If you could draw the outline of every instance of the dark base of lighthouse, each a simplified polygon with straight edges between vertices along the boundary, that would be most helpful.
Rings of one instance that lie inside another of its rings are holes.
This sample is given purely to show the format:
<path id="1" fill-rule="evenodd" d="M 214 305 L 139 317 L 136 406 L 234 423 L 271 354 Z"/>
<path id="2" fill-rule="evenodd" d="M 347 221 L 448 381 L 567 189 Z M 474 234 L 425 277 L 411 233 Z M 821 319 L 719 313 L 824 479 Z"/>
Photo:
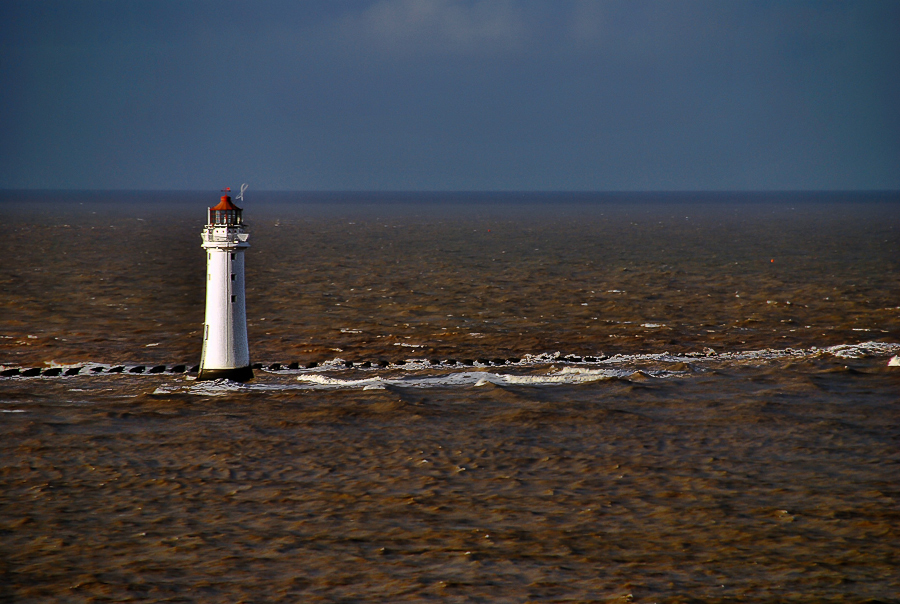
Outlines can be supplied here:
<path id="1" fill-rule="evenodd" d="M 253 379 L 254 375 L 251 366 L 246 366 L 241 368 L 221 369 L 201 368 L 198 374 L 197 380 L 205 380 L 226 379 L 239 382 L 245 382 Z"/>

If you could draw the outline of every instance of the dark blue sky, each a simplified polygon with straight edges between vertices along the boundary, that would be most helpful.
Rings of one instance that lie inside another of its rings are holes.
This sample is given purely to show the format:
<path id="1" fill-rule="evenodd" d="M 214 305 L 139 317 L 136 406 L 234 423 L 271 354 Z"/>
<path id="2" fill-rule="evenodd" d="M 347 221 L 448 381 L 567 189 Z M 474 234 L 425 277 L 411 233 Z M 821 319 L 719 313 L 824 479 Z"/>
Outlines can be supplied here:
<path id="1" fill-rule="evenodd" d="M 900 1 L 673 2 L 544 0 L 502 1 L 405 0 L 294 2 L 87 0 L 68 1 L 4 0 L 0 5 L 0 188 L 165 189 L 216 189 L 248 182 L 253 189 L 335 190 L 653 190 L 900 189 Z"/>

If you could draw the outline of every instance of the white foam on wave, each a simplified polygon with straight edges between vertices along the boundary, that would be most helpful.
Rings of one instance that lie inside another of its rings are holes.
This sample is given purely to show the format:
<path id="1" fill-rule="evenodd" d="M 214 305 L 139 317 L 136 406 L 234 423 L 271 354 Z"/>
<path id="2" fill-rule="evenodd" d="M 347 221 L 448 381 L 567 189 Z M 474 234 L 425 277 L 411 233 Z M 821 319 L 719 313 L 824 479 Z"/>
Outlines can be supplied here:
<path id="1" fill-rule="evenodd" d="M 576 384 L 616 378 L 628 377 L 635 372 L 610 369 L 592 369 L 576 367 L 565 367 L 561 370 L 551 372 L 547 374 L 531 375 L 507 375 L 503 376 L 505 383 L 512 384 L 535 385 L 568 384 Z"/>
<path id="2" fill-rule="evenodd" d="M 900 351 L 900 344 L 873 341 L 856 344 L 838 345 L 822 348 L 813 347 L 806 349 L 766 349 L 747 351 L 735 351 L 715 352 L 710 349 L 703 353 L 672 354 L 668 352 L 631 355 L 617 355 L 604 360 L 598 364 L 624 364 L 645 361 L 702 363 L 712 361 L 763 361 L 790 358 L 814 358 L 828 355 L 843 359 L 889 356 Z"/>
<path id="3" fill-rule="evenodd" d="M 163 395 L 183 392 L 201 396 L 222 396 L 242 392 L 301 390 L 385 390 L 392 387 L 424 389 L 431 388 L 451 388 L 480 387 L 490 385 L 503 386 L 550 386 L 586 383 L 615 378 L 628 378 L 639 374 L 660 378 L 681 374 L 684 372 L 651 372 L 620 369 L 596 369 L 565 367 L 560 369 L 553 367 L 537 373 L 527 375 L 480 371 L 454 371 L 437 374 L 406 373 L 399 375 L 385 376 L 357 379 L 347 379 L 319 373 L 296 376 L 295 382 L 265 383 L 259 381 L 240 383 L 223 379 L 186 384 L 182 383 L 159 385 L 152 394 Z"/>
<path id="4" fill-rule="evenodd" d="M 503 379 L 497 374 L 491 374 L 479 371 L 461 371 L 432 375 L 424 375 L 410 374 L 391 377 L 385 377 L 377 376 L 372 378 L 358 379 L 346 379 L 318 374 L 306 375 L 301 375 L 296 378 L 301 387 L 322 389 L 337 388 L 356 388 L 383 389 L 389 386 L 423 388 L 446 386 L 456 386 L 475 385 L 481 380 L 487 380 L 495 384 Z"/>
<path id="5" fill-rule="evenodd" d="M 862 358 L 872 356 L 889 356 L 900 351 L 900 344 L 888 343 L 873 341 L 854 345 L 838 345 L 829 347 L 824 349 L 827 353 L 840 358 Z"/>
<path id="6" fill-rule="evenodd" d="M 855 344 L 838 345 L 821 348 L 816 347 L 800 349 L 777 349 L 771 348 L 746 351 L 727 351 L 717 352 L 708 348 L 704 352 L 676 353 L 665 352 L 637 354 L 623 354 L 607 357 L 599 352 L 594 354 L 595 361 L 570 361 L 560 351 L 528 354 L 524 354 L 518 362 L 505 364 L 509 367 L 526 367 L 558 363 L 574 362 L 580 365 L 603 366 L 629 364 L 645 362 L 675 363 L 686 362 L 696 364 L 711 361 L 762 361 L 789 358 L 811 358 L 827 355 L 842 358 L 888 357 L 900 353 L 900 344 L 874 341 Z M 346 370 L 344 358 L 336 358 L 323 362 L 314 369 L 289 370 L 288 373 L 300 373 L 319 372 L 327 369 Z M 392 365 L 393 369 L 401 368 L 408 371 L 435 369 L 428 359 L 409 359 L 402 365 Z M 373 366 L 365 369 L 355 364 L 353 371 L 383 371 L 381 367 Z M 486 367 L 480 363 L 474 362 L 475 367 Z M 653 327 L 667 327 L 661 324 L 652 324 Z"/>
<path id="7" fill-rule="evenodd" d="M 163 395 L 188 392 L 187 393 L 203 396 L 221 396 L 249 390 L 279 390 L 284 389 L 276 384 L 255 383 L 251 385 L 224 379 L 215 379 L 217 380 L 201 381 L 192 380 L 189 384 L 179 383 L 171 383 L 158 386 L 152 394 Z"/>
<path id="8" fill-rule="evenodd" d="M 504 386 L 539 386 L 572 385 L 618 378 L 630 378 L 638 375 L 661 379 L 687 373 L 682 371 L 650 371 L 623 369 L 594 369 L 574 367 L 564 367 L 560 369 L 553 367 L 548 370 L 531 374 L 515 374 L 479 371 L 459 371 L 434 375 L 418 375 L 412 374 L 393 377 L 376 377 L 364 379 L 346 379 L 318 374 L 297 376 L 298 386 L 314 389 L 359 389 L 370 390 L 391 387 L 412 388 L 457 387 L 481 387 L 489 385 Z"/>
<path id="9" fill-rule="evenodd" d="M 324 387 L 335 386 L 340 386 L 363 387 L 376 385 L 380 386 L 384 385 L 385 380 L 378 376 L 370 378 L 351 380 L 344 380 L 319 374 L 298 376 L 297 381 L 306 382 Z"/>
<path id="10" fill-rule="evenodd" d="M 688 376 L 694 371 L 702 372 L 721 363 L 742 362 L 770 362 L 785 359 L 811 359 L 830 356 L 842 359 L 887 356 L 900 353 L 900 343 L 867 342 L 859 344 L 803 349 L 771 349 L 717 353 L 711 350 L 703 353 L 671 354 L 667 352 L 632 355 L 618 355 L 595 362 L 570 365 L 558 352 L 527 355 L 517 364 L 508 366 L 508 372 L 501 369 L 486 371 L 479 368 L 457 368 L 435 367 L 424 361 L 411 361 L 400 368 L 347 369 L 339 359 L 324 363 L 314 371 L 293 372 L 295 382 L 266 383 L 259 380 L 249 383 L 240 383 L 223 380 L 196 383 L 175 389 L 206 396 L 224 395 L 242 391 L 286 390 L 381 390 L 391 388 L 470 388 L 490 386 L 548 386 L 575 385 L 614 379 L 665 379 Z M 358 372 L 378 371 L 372 377 L 359 377 Z M 357 376 L 344 378 L 334 373 L 357 372 Z M 156 391 L 162 394 L 173 391 L 162 386 Z M 689 364 L 689 368 L 671 366 Z"/>

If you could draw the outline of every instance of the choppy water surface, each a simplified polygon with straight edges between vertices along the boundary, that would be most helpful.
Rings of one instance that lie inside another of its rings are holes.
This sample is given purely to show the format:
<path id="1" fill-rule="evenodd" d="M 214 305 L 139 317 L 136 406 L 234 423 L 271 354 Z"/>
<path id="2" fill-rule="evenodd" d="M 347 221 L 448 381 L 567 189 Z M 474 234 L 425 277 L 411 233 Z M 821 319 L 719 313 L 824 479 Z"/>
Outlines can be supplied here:
<path id="1" fill-rule="evenodd" d="M 5 193 L 0 364 L 4 367 L 81 368 L 76 376 L 0 378 L 0 598 L 15 601 L 580 601 L 896 601 L 900 526 L 900 370 L 886 365 L 900 350 L 899 205 L 893 196 L 464 197 L 362 196 L 273 196 L 244 204 L 252 235 L 246 274 L 251 356 L 260 363 L 297 363 L 297 370 L 260 370 L 250 384 L 195 381 L 187 374 L 131 374 L 130 367 L 197 363 L 203 317 L 204 260 L 198 235 L 210 196 L 168 194 L 157 204 L 138 194 L 55 195 L 54 201 Z"/>

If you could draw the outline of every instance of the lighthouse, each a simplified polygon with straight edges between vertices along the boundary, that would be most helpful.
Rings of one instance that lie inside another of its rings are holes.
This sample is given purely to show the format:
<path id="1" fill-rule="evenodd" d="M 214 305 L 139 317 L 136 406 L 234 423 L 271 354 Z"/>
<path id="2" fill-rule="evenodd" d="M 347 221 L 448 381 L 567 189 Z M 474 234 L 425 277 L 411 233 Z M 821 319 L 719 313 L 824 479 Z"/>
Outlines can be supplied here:
<path id="1" fill-rule="evenodd" d="M 231 196 L 222 196 L 219 204 L 208 209 L 208 222 L 201 234 L 207 257 L 207 285 L 205 318 L 201 361 L 197 380 L 206 380 L 222 378 L 238 381 L 246 381 L 254 377 L 250 363 L 246 319 L 244 275 L 244 253 L 249 246 L 242 218 L 242 209 L 232 203 Z"/>

